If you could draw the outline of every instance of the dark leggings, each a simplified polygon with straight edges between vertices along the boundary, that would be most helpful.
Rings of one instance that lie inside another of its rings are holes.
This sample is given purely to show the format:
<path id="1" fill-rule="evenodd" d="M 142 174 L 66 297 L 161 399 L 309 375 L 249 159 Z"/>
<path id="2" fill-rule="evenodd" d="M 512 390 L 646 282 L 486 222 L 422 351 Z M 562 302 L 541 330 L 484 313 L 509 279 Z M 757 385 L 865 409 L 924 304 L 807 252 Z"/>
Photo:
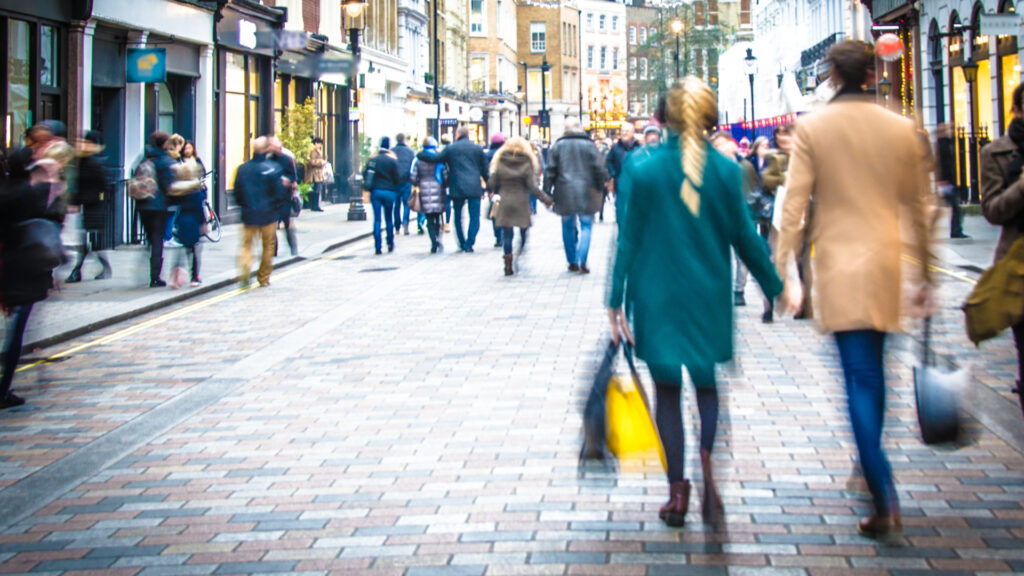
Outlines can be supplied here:
<path id="1" fill-rule="evenodd" d="M 150 281 L 160 280 L 163 260 L 164 238 L 164 230 L 168 217 L 168 212 L 162 210 L 150 211 L 141 211 L 141 218 L 150 250 Z"/>
<path id="2" fill-rule="evenodd" d="M 513 227 L 505 227 L 501 228 L 501 239 L 503 243 L 504 254 L 508 255 L 512 254 L 512 250 L 514 231 Z M 527 228 L 520 228 L 521 246 L 525 246 L 528 230 Z"/>
<path id="3" fill-rule="evenodd" d="M 443 213 L 433 213 L 425 215 L 428 233 L 431 243 L 432 250 L 436 250 L 440 242 L 442 221 Z"/>
<path id="4" fill-rule="evenodd" d="M 12 306 L 11 322 L 8 327 L 3 350 L 3 373 L 0 382 L 0 400 L 6 399 L 9 391 L 22 353 L 23 339 L 33 304 L 25 304 Z"/>
<path id="5" fill-rule="evenodd" d="M 649 365 L 655 383 L 656 399 L 656 422 L 666 455 L 668 479 L 671 484 L 684 480 L 685 442 L 681 410 L 682 394 L 682 371 L 680 366 Z M 695 387 L 701 423 L 700 449 L 710 453 L 713 448 L 717 427 L 719 403 L 714 377 L 714 365 L 702 367 L 687 367 Z"/>
<path id="6" fill-rule="evenodd" d="M 1024 412 L 1024 323 L 1016 325 L 1012 329 L 1016 345 L 1018 360 L 1018 378 L 1017 385 L 1018 399 Z"/>

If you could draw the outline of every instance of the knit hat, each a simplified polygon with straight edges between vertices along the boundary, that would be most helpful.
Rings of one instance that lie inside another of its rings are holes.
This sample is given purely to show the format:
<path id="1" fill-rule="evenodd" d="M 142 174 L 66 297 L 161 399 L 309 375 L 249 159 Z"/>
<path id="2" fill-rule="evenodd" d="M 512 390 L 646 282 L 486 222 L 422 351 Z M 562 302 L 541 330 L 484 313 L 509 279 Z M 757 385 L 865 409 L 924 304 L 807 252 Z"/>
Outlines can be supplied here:
<path id="1" fill-rule="evenodd" d="M 381 138 L 380 149 L 387 150 L 385 149 L 390 149 L 390 138 L 387 136 L 385 136 Z"/>
<path id="2" fill-rule="evenodd" d="M 499 145 L 504 144 L 506 140 L 502 132 L 497 132 L 491 137 L 490 142 L 493 145 Z"/>
<path id="3" fill-rule="evenodd" d="M 655 133 L 660 135 L 660 128 L 653 124 L 649 124 L 645 126 L 643 132 L 644 136 L 650 133 Z"/>

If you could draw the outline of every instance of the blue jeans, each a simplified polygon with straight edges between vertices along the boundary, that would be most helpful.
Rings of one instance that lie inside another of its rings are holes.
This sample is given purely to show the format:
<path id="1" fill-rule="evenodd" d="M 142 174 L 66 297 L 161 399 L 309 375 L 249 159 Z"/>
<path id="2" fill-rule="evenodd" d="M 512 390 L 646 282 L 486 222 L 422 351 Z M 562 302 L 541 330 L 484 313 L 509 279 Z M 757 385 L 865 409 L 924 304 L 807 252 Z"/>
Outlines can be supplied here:
<path id="1" fill-rule="evenodd" d="M 324 189 L 324 182 L 314 182 L 312 190 L 308 196 L 309 202 L 309 209 L 312 211 L 320 211 L 320 198 Z"/>
<path id="2" fill-rule="evenodd" d="M 457 237 L 460 249 L 465 250 L 469 250 L 473 248 L 478 231 L 480 227 L 480 215 L 481 197 L 472 197 L 470 198 L 456 198 L 452 200 L 454 211 L 454 223 Z M 469 222 L 468 233 L 464 235 L 462 223 L 462 208 L 468 203 L 469 217 Z"/>
<path id="3" fill-rule="evenodd" d="M 836 332 L 834 336 L 838 347 L 845 379 L 851 423 L 862 469 L 877 513 L 887 515 L 896 511 L 898 506 L 890 465 L 881 445 L 884 419 L 885 399 L 885 389 L 883 359 L 885 333 L 872 330 Z"/>
<path id="4" fill-rule="evenodd" d="M 373 190 L 371 193 L 371 201 L 373 212 L 373 231 L 375 247 L 376 251 L 380 252 L 382 248 L 382 215 L 386 222 L 386 237 L 389 248 L 394 246 L 394 229 L 393 225 L 394 207 L 399 195 L 395 191 L 381 190 Z"/>
<path id="5" fill-rule="evenodd" d="M 562 217 L 562 234 L 566 257 L 569 264 L 582 266 L 586 265 L 589 251 L 594 215 L 571 215 Z M 579 227 L 577 227 L 577 218 L 579 222 Z"/>
<path id="6" fill-rule="evenodd" d="M 174 230 L 179 209 L 177 207 L 167 212 L 167 217 L 164 228 L 163 242 L 171 241 L 174 237 Z"/>
<path id="7" fill-rule="evenodd" d="M 12 306 L 12 319 L 9 325 L 3 348 L 3 367 L 2 380 L 0 380 L 0 399 L 5 399 L 10 389 L 21 355 L 24 335 L 33 304 Z"/>
<path id="8" fill-rule="evenodd" d="M 411 183 L 402 184 L 397 194 L 398 198 L 395 204 L 394 211 L 394 226 L 397 233 L 403 224 L 407 226 L 409 224 L 410 210 L 408 202 L 411 196 Z"/>

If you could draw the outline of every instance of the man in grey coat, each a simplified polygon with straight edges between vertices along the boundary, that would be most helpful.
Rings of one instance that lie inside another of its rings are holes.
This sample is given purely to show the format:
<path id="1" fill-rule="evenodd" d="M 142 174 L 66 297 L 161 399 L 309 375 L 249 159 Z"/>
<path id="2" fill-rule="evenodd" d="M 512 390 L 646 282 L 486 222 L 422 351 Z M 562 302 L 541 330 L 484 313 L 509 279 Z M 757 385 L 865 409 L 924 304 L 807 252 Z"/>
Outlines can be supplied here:
<path id="1" fill-rule="evenodd" d="M 601 154 L 594 142 L 582 130 L 578 117 L 567 117 L 564 135 L 552 146 L 544 172 L 544 191 L 554 197 L 554 211 L 562 217 L 562 235 L 569 271 L 588 274 L 587 261 L 594 216 L 600 209 L 607 174 Z"/>

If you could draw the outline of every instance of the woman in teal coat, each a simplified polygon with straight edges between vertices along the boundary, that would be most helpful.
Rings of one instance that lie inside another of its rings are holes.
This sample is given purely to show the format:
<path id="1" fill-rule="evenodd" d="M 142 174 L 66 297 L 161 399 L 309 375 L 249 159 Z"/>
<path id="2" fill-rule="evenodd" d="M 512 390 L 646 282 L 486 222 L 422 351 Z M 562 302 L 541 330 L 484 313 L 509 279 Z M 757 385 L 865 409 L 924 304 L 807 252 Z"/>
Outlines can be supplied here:
<path id="1" fill-rule="evenodd" d="M 620 335 L 634 341 L 622 304 L 627 299 L 635 331 L 636 354 L 648 364 L 656 386 L 656 421 L 667 458 L 670 499 L 658 514 L 669 526 L 682 526 L 688 506 L 690 482 L 683 478 L 684 444 L 681 410 L 682 366 L 686 367 L 696 388 L 701 422 L 701 461 L 704 473 L 703 520 L 717 524 L 722 519 L 721 504 L 713 485 L 710 457 L 717 425 L 718 405 L 714 364 L 731 360 L 733 352 L 733 320 L 731 250 L 733 247 L 770 299 L 783 289 L 764 244 L 750 220 L 744 198 L 740 166 L 713 150 L 703 133 L 717 122 L 717 104 L 709 86 L 691 76 L 668 91 L 665 103 L 665 122 L 670 129 L 670 138 L 647 158 L 639 157 L 628 164 L 620 181 L 628 199 L 625 220 L 621 222 L 608 306 L 613 338 L 617 342 Z"/>

